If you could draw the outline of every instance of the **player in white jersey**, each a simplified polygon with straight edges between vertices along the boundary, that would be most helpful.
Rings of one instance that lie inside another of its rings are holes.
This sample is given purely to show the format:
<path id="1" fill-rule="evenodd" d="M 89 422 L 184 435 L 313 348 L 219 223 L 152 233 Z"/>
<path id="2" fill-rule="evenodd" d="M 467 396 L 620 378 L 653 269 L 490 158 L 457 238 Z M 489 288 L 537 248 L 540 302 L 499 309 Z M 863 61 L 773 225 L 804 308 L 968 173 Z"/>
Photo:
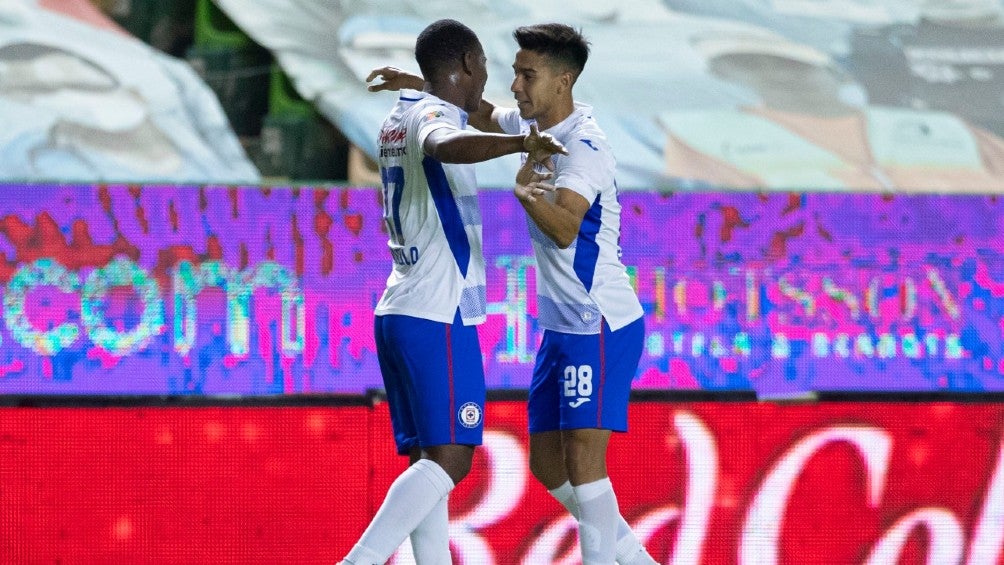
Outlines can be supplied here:
<path id="1" fill-rule="evenodd" d="M 620 515 L 615 496 L 606 471 L 606 453 L 611 431 L 626 431 L 630 386 L 638 366 L 644 337 L 643 311 L 620 257 L 620 209 L 614 175 L 616 163 L 603 132 L 592 117 L 590 106 L 574 103 L 572 89 L 588 58 L 589 44 L 575 29 L 559 23 L 520 27 L 513 34 L 520 48 L 513 64 L 515 75 L 511 88 L 517 101 L 517 110 L 493 109 L 492 119 L 505 133 L 517 133 L 535 124 L 567 145 L 568 156 L 555 156 L 554 199 L 530 197 L 539 187 L 529 161 L 519 170 L 514 191 L 527 212 L 537 264 L 538 311 L 545 333 L 537 358 L 529 399 L 531 469 L 536 478 L 578 518 L 583 564 L 655 563 Z"/>
<path id="2" fill-rule="evenodd" d="M 469 471 L 475 446 L 481 445 L 485 394 L 482 358 L 475 325 L 485 320 L 485 269 L 481 245 L 481 218 L 477 200 L 475 174 L 471 164 L 508 154 L 528 151 L 538 162 L 563 148 L 549 135 L 533 132 L 512 135 L 465 131 L 467 113 L 478 108 L 487 78 L 486 58 L 475 32 L 455 20 L 440 20 L 428 26 L 416 39 L 416 59 L 426 78 L 421 91 L 405 90 L 380 130 L 380 158 L 385 220 L 394 267 L 375 311 L 375 336 L 398 452 L 411 458 L 411 466 L 395 480 L 369 526 L 342 563 L 353 565 L 382 565 L 409 535 L 419 565 L 450 565 L 448 494 Z"/>
<path id="3" fill-rule="evenodd" d="M 656 564 L 620 514 L 606 470 L 606 450 L 611 431 L 626 431 L 630 386 L 640 358 L 644 336 L 642 308 L 619 257 L 620 208 L 614 176 L 615 162 L 605 136 L 591 115 L 591 107 L 573 102 L 572 88 L 588 57 L 588 44 L 578 31 L 557 23 L 517 28 L 514 35 L 520 47 L 514 63 L 515 78 L 512 86 L 519 108 L 499 108 L 483 100 L 478 111 L 470 114 L 470 124 L 482 130 L 517 134 L 538 126 L 564 144 L 569 154 L 554 156 L 555 199 L 533 197 L 544 187 L 528 159 L 518 174 L 515 192 L 530 217 L 529 229 L 536 257 L 539 322 L 546 331 L 537 357 L 528 406 L 530 425 L 530 463 L 533 474 L 578 520 L 584 564 Z M 376 69 L 371 76 L 382 76 L 385 82 L 370 90 L 394 89 L 416 84 L 422 79 L 390 67 Z"/>

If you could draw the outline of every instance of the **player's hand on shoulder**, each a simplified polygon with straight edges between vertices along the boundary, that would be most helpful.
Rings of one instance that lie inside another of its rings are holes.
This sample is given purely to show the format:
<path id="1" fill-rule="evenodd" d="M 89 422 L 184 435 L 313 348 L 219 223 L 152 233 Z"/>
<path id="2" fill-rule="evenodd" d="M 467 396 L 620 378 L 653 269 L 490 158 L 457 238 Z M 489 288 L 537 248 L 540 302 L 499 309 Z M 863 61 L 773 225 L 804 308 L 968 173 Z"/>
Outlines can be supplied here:
<path id="1" fill-rule="evenodd" d="M 549 134 L 540 132 L 535 124 L 531 124 L 529 133 L 524 138 L 524 149 L 528 154 L 528 161 L 535 163 L 541 163 L 549 170 L 554 171 L 554 166 L 550 156 L 556 154 L 568 155 L 568 151 L 559 141 Z"/>
<path id="2" fill-rule="evenodd" d="M 515 181 L 514 194 L 519 200 L 527 202 L 536 202 L 536 197 L 546 193 L 556 191 L 556 186 L 542 182 L 551 178 L 552 173 L 548 172 L 540 173 L 535 170 L 533 161 L 527 159 L 523 164 L 517 173 Z"/>
<path id="3" fill-rule="evenodd" d="M 382 82 L 371 84 L 366 88 L 371 92 L 388 91 L 398 91 L 404 88 L 408 88 L 420 90 L 424 87 L 424 80 L 422 77 L 397 68 L 392 66 L 385 66 L 373 69 L 366 78 L 367 83 L 379 78 L 383 81 Z"/>

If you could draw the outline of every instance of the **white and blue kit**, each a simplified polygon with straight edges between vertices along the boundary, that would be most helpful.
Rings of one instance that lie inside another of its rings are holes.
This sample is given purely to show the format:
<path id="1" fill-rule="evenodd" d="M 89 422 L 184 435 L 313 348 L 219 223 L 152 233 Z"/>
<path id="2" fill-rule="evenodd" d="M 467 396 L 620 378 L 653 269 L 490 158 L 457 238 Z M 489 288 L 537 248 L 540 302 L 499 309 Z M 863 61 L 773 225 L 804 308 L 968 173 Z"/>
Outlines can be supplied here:
<path id="1" fill-rule="evenodd" d="M 583 428 L 598 428 L 625 431 L 627 427 L 627 409 L 631 382 L 636 372 L 644 338 L 643 311 L 620 257 L 620 207 L 614 175 L 616 163 L 605 136 L 594 120 L 590 106 L 576 103 L 574 111 L 565 120 L 546 130 L 566 147 L 568 155 L 553 155 L 555 170 L 551 184 L 574 191 L 590 203 L 575 240 L 567 249 L 561 249 L 529 219 L 528 224 L 537 263 L 536 276 L 539 322 L 546 331 L 538 353 L 530 392 L 529 413 L 531 432 Z M 508 134 L 528 133 L 530 123 L 520 118 L 518 110 L 512 109 L 498 114 L 498 124 Z"/>
<path id="2" fill-rule="evenodd" d="M 459 130 L 466 126 L 467 115 L 463 110 L 428 93 L 402 89 L 399 100 L 382 125 L 379 142 L 379 160 L 383 189 L 383 216 L 394 266 L 384 293 L 375 309 L 375 332 L 377 351 L 390 409 L 398 452 L 406 455 L 411 448 L 448 444 L 481 445 L 485 390 L 481 351 L 475 326 L 486 319 L 485 265 L 482 250 L 482 225 L 473 165 L 445 164 L 423 153 L 423 144 L 430 132 L 443 128 Z"/>

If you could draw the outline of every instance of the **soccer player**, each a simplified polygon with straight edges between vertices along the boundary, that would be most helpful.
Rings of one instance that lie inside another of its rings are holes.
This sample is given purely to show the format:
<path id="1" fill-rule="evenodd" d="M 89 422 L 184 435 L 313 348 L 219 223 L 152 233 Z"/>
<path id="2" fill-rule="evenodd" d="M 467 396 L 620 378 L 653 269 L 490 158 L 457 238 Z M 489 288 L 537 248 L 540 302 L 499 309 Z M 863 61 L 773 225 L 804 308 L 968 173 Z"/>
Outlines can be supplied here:
<path id="1" fill-rule="evenodd" d="M 475 327 L 486 317 L 485 270 L 481 241 L 481 219 L 472 164 L 512 153 L 528 152 L 538 162 L 563 149 L 550 135 L 533 132 L 512 135 L 465 131 L 467 113 L 478 108 L 487 78 L 486 58 L 475 32 L 455 20 L 440 20 L 429 25 L 417 38 L 415 56 L 425 78 L 422 91 L 405 89 L 381 128 L 379 158 L 383 188 L 383 208 L 393 265 L 385 291 L 375 310 L 375 334 L 378 357 L 386 390 L 398 453 L 410 456 L 412 463 L 392 484 L 383 503 L 364 533 L 342 562 L 347 565 L 383 565 L 409 535 L 419 564 L 450 564 L 447 504 L 448 494 L 469 472 L 475 447 L 482 442 L 485 387 L 480 345 Z"/>
<path id="2" fill-rule="evenodd" d="M 619 257 L 620 208 L 614 176 L 616 164 L 605 136 L 592 116 L 590 106 L 574 102 L 572 89 L 588 58 L 589 44 L 578 31 L 564 24 L 544 24 L 517 28 L 513 34 L 520 48 L 513 64 L 515 76 L 511 87 L 519 108 L 503 109 L 483 100 L 477 112 L 471 115 L 471 124 L 484 131 L 527 132 L 538 126 L 564 144 L 569 154 L 554 156 L 554 199 L 537 197 L 545 187 L 529 159 L 519 171 L 514 192 L 530 217 L 529 227 L 536 258 L 539 321 L 545 332 L 537 357 L 529 395 L 530 463 L 532 473 L 579 521 L 580 542 L 584 565 L 617 563 L 636 565 L 656 563 L 621 516 L 606 468 L 606 448 L 612 431 L 626 432 L 630 386 L 640 358 L 644 338 L 643 311 Z M 389 89 L 415 83 L 421 79 L 387 66 L 372 73 L 384 77 L 385 84 L 371 86 L 370 90 Z"/>
<path id="3" fill-rule="evenodd" d="M 530 463 L 532 474 L 579 520 L 579 535 L 584 564 L 655 563 L 621 517 L 606 468 L 606 448 L 612 431 L 626 432 L 629 391 L 641 354 L 644 334 L 643 311 L 619 256 L 620 214 L 615 177 L 615 161 L 605 136 L 593 118 L 590 106 L 574 102 L 572 89 L 588 58 L 589 44 L 577 30 L 562 24 L 546 24 L 516 28 L 514 36 L 519 46 L 513 65 L 515 76 L 511 87 L 519 107 L 514 110 L 493 110 L 493 119 L 505 133 L 524 131 L 535 125 L 567 145 L 568 156 L 555 156 L 555 199 L 532 197 L 541 187 L 532 174 L 532 163 L 528 160 L 518 173 L 514 191 L 530 218 L 529 227 L 536 258 L 539 323 L 545 330 L 536 361 L 529 397 Z"/>

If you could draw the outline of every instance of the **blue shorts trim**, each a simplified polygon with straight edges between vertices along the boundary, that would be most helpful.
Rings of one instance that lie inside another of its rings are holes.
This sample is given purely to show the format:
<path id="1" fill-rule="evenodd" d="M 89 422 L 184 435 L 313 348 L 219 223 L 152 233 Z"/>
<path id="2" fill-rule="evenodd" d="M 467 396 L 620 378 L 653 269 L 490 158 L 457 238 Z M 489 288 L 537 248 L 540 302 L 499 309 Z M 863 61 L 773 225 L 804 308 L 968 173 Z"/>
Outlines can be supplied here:
<path id="1" fill-rule="evenodd" d="M 631 383 L 636 373 L 642 350 L 644 337 L 644 321 L 640 319 L 614 332 L 603 319 L 600 333 L 589 335 L 571 334 L 546 330 L 537 357 L 529 393 L 528 412 L 530 433 L 559 430 L 593 428 L 627 431 L 627 414 Z"/>
<path id="2" fill-rule="evenodd" d="M 450 444 L 478 445 L 482 443 L 485 400 L 485 382 L 481 351 L 476 326 L 464 326 L 458 310 L 452 325 L 404 315 L 375 316 L 375 333 L 377 353 L 388 401 L 398 454 L 408 454 L 412 448 Z"/>

